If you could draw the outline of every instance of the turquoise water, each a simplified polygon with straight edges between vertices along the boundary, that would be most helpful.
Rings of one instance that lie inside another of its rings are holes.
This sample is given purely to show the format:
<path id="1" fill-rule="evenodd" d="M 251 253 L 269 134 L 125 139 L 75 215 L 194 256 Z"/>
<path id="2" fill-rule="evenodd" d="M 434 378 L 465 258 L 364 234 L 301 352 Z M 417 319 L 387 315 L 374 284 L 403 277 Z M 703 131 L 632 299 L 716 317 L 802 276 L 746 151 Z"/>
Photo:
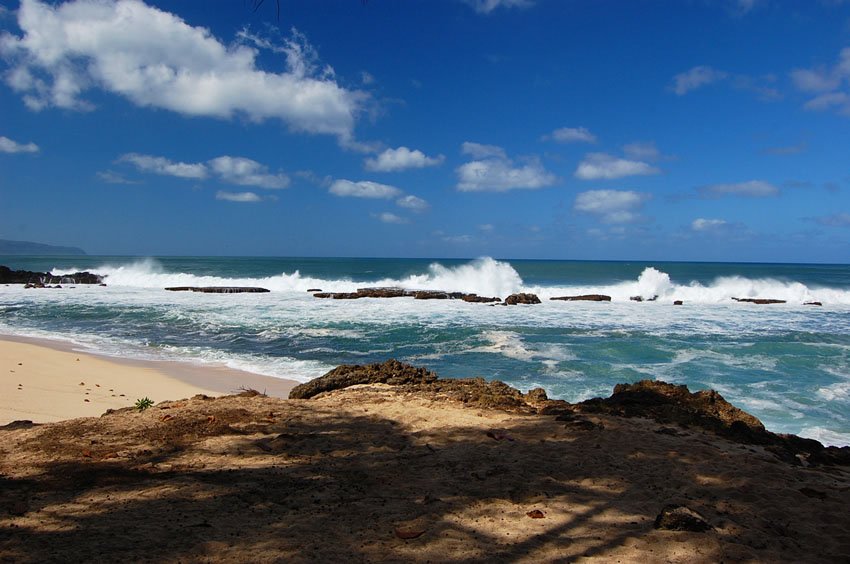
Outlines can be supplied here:
<path id="1" fill-rule="evenodd" d="M 692 389 L 715 388 L 731 401 L 761 418 L 770 429 L 812 437 L 829 444 L 850 444 L 850 265 L 823 265 L 474 260 L 170 257 L 151 259 L 120 257 L 0 257 L 0 265 L 59 273 L 85 269 L 107 275 L 108 288 L 79 286 L 60 290 L 25 290 L 19 286 L 0 287 L 0 333 L 70 340 L 82 348 L 119 356 L 219 364 L 272 376 L 307 380 L 343 363 L 377 362 L 392 357 L 427 367 L 446 377 L 480 376 L 501 379 L 523 390 L 542 385 L 552 396 L 574 401 L 610 393 L 614 384 L 652 378 L 688 385 Z M 541 305 L 504 307 L 449 301 L 420 301 L 408 299 L 319 300 L 305 290 L 350 291 L 367 285 L 470 292 L 503 298 L 517 291 L 535 292 L 544 300 Z M 270 288 L 270 294 L 219 295 L 165 292 L 162 288 L 175 285 L 249 285 Z M 548 297 L 598 292 L 613 296 L 610 303 L 548 301 Z M 730 297 L 779 298 L 789 303 L 769 306 L 736 303 Z M 630 296 L 659 299 L 635 303 Z M 821 301 L 822 307 L 802 305 L 810 301 Z M 684 300 L 685 306 L 672 306 L 674 299 Z"/>

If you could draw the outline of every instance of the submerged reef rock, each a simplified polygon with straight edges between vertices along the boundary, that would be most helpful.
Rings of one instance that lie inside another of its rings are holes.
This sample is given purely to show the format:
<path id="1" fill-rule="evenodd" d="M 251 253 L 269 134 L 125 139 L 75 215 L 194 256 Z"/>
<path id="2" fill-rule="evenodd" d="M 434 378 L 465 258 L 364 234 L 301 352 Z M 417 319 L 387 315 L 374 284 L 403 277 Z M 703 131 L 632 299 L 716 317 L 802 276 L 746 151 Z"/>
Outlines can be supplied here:
<path id="1" fill-rule="evenodd" d="M 786 300 L 774 299 L 750 298 L 740 298 L 732 297 L 731 299 L 737 302 L 759 304 L 757 305 L 776 304 L 782 304 L 787 303 Z"/>
<path id="2" fill-rule="evenodd" d="M 504 302 L 506 305 L 529 304 L 540 304 L 541 302 L 538 296 L 534 294 L 530 293 L 516 293 L 518 294 L 513 294 L 507 297 Z"/>
<path id="3" fill-rule="evenodd" d="M 606 295 L 596 294 L 589 294 L 585 295 L 569 296 L 553 297 L 549 300 L 572 301 L 611 301 L 611 297 Z"/>
<path id="4" fill-rule="evenodd" d="M 164 290 L 171 291 L 187 291 L 205 293 L 223 293 L 227 294 L 238 293 L 267 293 L 271 291 L 267 289 L 256 287 L 197 287 L 184 286 L 180 287 L 168 287 Z"/>
<path id="5" fill-rule="evenodd" d="M 103 281 L 103 277 L 86 271 L 58 276 L 47 273 L 22 270 L 12 270 L 5 266 L 0 266 L 0 284 L 32 284 L 32 287 L 44 287 L 49 284 L 101 284 Z"/>
<path id="6" fill-rule="evenodd" d="M 759 419 L 732 405 L 714 390 L 705 390 L 691 393 L 685 385 L 675 385 L 660 381 L 645 380 L 632 384 L 618 384 L 608 399 L 595 398 L 576 404 L 579 411 L 586 413 L 599 413 L 629 417 L 643 417 L 653 419 L 663 424 L 676 423 L 687 428 L 700 428 L 739 443 L 761 445 L 784 461 L 796 464 L 850 464 L 850 447 L 824 447 L 820 442 L 791 435 L 777 434 L 767 431 Z"/>

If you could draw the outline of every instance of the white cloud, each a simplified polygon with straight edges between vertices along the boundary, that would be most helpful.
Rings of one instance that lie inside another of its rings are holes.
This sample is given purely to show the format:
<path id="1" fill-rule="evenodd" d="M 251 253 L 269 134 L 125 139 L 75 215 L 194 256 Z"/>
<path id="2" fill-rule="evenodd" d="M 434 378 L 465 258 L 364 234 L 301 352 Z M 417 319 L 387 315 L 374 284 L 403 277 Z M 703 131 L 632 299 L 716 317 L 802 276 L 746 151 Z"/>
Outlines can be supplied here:
<path id="1" fill-rule="evenodd" d="M 660 170 L 644 162 L 619 158 L 603 153 L 589 153 L 578 166 L 575 174 L 577 178 L 585 180 L 608 179 L 614 179 L 638 175 L 650 175 L 659 174 Z"/>
<path id="2" fill-rule="evenodd" d="M 470 235 L 464 234 L 465 235 L 445 236 L 441 237 L 442 241 L 452 244 L 467 244 L 472 243 L 474 239 Z"/>
<path id="3" fill-rule="evenodd" d="M 245 157 L 222 156 L 212 159 L 205 163 L 194 163 L 174 162 L 164 157 L 132 153 L 120 157 L 117 162 L 126 162 L 132 164 L 140 171 L 162 175 L 203 180 L 214 174 L 220 181 L 231 184 L 245 186 L 252 186 L 268 189 L 280 189 L 288 187 L 290 180 L 288 176 L 282 173 L 274 174 L 269 174 L 266 166 Z"/>
<path id="4" fill-rule="evenodd" d="M 800 91 L 815 95 L 804 104 L 804 109 L 818 111 L 834 110 L 840 114 L 850 117 L 850 47 L 840 50 L 838 62 L 832 67 L 819 67 L 811 69 L 796 69 L 791 72 L 791 77 L 795 85 Z"/>
<path id="5" fill-rule="evenodd" d="M 369 181 L 360 181 L 356 182 L 339 178 L 330 185 L 330 193 L 343 197 L 352 197 L 376 199 L 387 199 L 399 197 L 403 193 L 398 188 L 387 185 Z"/>
<path id="6" fill-rule="evenodd" d="M 244 192 L 236 193 L 224 191 L 218 191 L 216 194 L 216 199 L 219 200 L 243 203 L 253 203 L 260 202 L 263 198 L 252 192 Z"/>
<path id="7" fill-rule="evenodd" d="M 688 92 L 727 78 L 728 74 L 708 66 L 696 66 L 685 72 L 674 76 L 671 88 L 678 95 L 683 95 Z"/>
<path id="8" fill-rule="evenodd" d="M 0 152 L 5 153 L 34 153 L 40 150 L 36 144 L 31 142 L 26 144 L 22 144 L 15 141 L 4 136 L 0 136 Z"/>
<path id="9" fill-rule="evenodd" d="M 605 190 L 593 190 L 580 193 L 575 198 L 574 209 L 581 212 L 597 215 L 605 223 L 613 224 L 628 223 L 636 221 L 640 218 L 639 210 L 650 195 L 633 191 Z"/>
<path id="10" fill-rule="evenodd" d="M 182 178 L 203 179 L 208 178 L 208 170 L 205 164 L 201 163 L 192 163 L 174 162 L 164 157 L 153 156 L 135 153 L 129 153 L 120 157 L 118 161 L 133 164 L 139 171 Z"/>
<path id="11" fill-rule="evenodd" d="M 436 166 L 442 163 L 445 157 L 442 154 L 435 157 L 428 157 L 422 151 L 414 150 L 402 146 L 395 149 L 387 149 L 374 158 L 366 159 L 365 166 L 366 170 L 385 172 L 398 171 L 415 168 L 422 168 L 432 166 Z"/>
<path id="12" fill-rule="evenodd" d="M 140 183 L 137 181 L 130 180 L 121 175 L 110 170 L 96 172 L 96 176 L 102 181 L 109 184 L 123 184 L 127 185 L 138 184 Z"/>
<path id="13" fill-rule="evenodd" d="M 366 71 L 361 71 L 360 76 L 362 84 L 367 85 L 373 84 L 375 81 L 375 79 L 373 75 Z"/>
<path id="14" fill-rule="evenodd" d="M 415 212 L 423 212 L 428 210 L 430 206 L 427 201 L 418 197 L 411 195 L 406 195 L 396 200 L 396 205 L 403 208 L 409 209 Z"/>
<path id="15" fill-rule="evenodd" d="M 719 197 L 727 195 L 751 197 L 769 197 L 779 195 L 779 189 L 775 186 L 765 181 L 757 180 L 752 180 L 744 182 L 725 184 L 717 184 L 703 187 L 699 190 L 705 197 Z"/>
<path id="16" fill-rule="evenodd" d="M 503 159 L 507 159 L 507 155 L 503 148 L 493 145 L 488 145 L 471 142 L 463 142 L 461 149 L 462 154 L 468 155 L 475 159 L 496 158 Z"/>
<path id="17" fill-rule="evenodd" d="M 597 137 L 586 128 L 584 127 L 573 128 L 567 127 L 563 127 L 553 131 L 551 134 L 544 136 L 544 139 L 551 139 L 558 142 L 565 143 L 575 142 L 596 143 Z"/>
<path id="18" fill-rule="evenodd" d="M 692 230 L 701 232 L 714 230 L 726 226 L 727 222 L 721 219 L 712 219 L 698 218 L 693 221 L 691 225 Z"/>
<path id="19" fill-rule="evenodd" d="M 510 8 L 514 7 L 521 8 L 527 7 L 533 5 L 533 0 L 464 0 L 464 2 L 472 7 L 477 12 L 483 14 L 488 14 L 501 7 Z"/>
<path id="20" fill-rule="evenodd" d="M 288 187 L 290 180 L 285 174 L 269 174 L 266 166 L 253 160 L 241 157 L 221 156 L 209 161 L 209 168 L 225 182 L 236 185 L 253 186 L 269 189 L 280 189 Z"/>
<path id="21" fill-rule="evenodd" d="M 91 109 L 91 105 L 81 97 L 89 89 L 100 89 L 126 98 L 138 106 L 160 108 L 191 116 L 229 118 L 242 115 L 256 122 L 277 118 L 294 131 L 336 135 L 343 144 L 352 143 L 355 121 L 369 95 L 342 87 L 335 81 L 331 67 L 320 68 L 315 51 L 297 30 L 278 48 L 244 33 L 242 37 L 254 45 L 225 45 L 204 28 L 191 26 L 177 16 L 135 0 L 104 2 L 97 0 L 77 0 L 54 6 L 34 0 L 23 0 L 17 14 L 22 36 L 5 33 L 0 38 L 0 52 L 12 65 L 6 78 L 8 85 L 23 95 L 25 104 L 35 111 L 52 106 L 70 109 Z M 257 67 L 259 49 L 270 48 L 285 54 L 286 68 L 281 72 L 268 72 Z"/>
<path id="22" fill-rule="evenodd" d="M 480 224 L 479 226 L 478 224 L 478 229 L 483 232 L 489 232 L 487 233 L 494 231 L 495 227 L 491 224 Z"/>
<path id="23" fill-rule="evenodd" d="M 386 212 L 382 213 L 378 216 L 379 220 L 384 223 L 395 224 L 406 224 L 410 222 L 407 219 L 392 213 Z"/>
<path id="24" fill-rule="evenodd" d="M 656 161 L 662 158 L 663 156 L 656 146 L 654 142 L 635 142 L 623 146 L 624 154 L 630 159 L 646 161 Z"/>
<path id="25" fill-rule="evenodd" d="M 497 146 L 465 142 L 462 146 L 462 152 L 477 159 L 462 165 L 455 170 L 458 178 L 457 190 L 462 191 L 480 191 L 503 192 L 515 189 L 536 189 L 552 185 L 558 180 L 555 175 L 545 170 L 538 158 L 527 158 L 524 165 L 515 165 L 502 148 Z"/>

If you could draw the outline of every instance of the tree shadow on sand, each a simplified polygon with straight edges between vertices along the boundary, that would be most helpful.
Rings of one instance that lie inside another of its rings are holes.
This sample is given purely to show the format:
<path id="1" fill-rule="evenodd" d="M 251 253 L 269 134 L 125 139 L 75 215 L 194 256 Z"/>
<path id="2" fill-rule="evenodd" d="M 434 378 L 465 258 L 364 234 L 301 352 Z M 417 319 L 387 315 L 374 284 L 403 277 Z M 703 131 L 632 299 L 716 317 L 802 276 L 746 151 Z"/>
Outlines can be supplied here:
<path id="1" fill-rule="evenodd" d="M 717 561 L 743 558 L 829 560 L 848 548 L 848 529 L 835 526 L 849 495 L 830 492 L 821 500 L 801 492 L 798 499 L 782 499 L 780 493 L 800 490 L 808 471 L 814 484 L 826 484 L 831 476 L 790 466 L 753 447 L 744 447 L 696 432 L 658 433 L 658 426 L 645 421 L 590 417 L 584 426 L 547 416 L 510 416 L 498 429 L 473 425 L 421 429 L 373 412 L 331 409 L 319 402 L 290 402 L 260 397 L 210 400 L 199 407 L 185 407 L 155 428 L 175 427 L 179 431 L 154 433 L 151 429 L 101 434 L 94 445 L 90 437 L 111 418 L 82 423 L 73 436 L 57 429 L 50 437 L 27 435 L 20 448 L 45 455 L 37 473 L 18 477 L 6 466 L 0 481 L 0 560 L 20 562 L 144 560 L 161 561 L 424 561 L 509 562 L 527 560 L 566 561 L 592 556 L 604 560 L 640 550 L 648 562 L 687 556 L 689 561 Z M 656 514 L 668 503 L 683 503 L 703 514 L 715 529 L 706 533 L 658 531 L 652 527 Z M 804 515 L 788 516 L 785 505 L 816 502 L 823 506 Z M 810 535 L 820 527 L 825 539 L 834 531 L 832 543 Z M 812 519 L 805 530 L 795 528 L 793 520 Z M 749 473 L 741 471 L 742 460 L 751 466 Z M 134 414 L 115 415 L 117 422 Z"/>

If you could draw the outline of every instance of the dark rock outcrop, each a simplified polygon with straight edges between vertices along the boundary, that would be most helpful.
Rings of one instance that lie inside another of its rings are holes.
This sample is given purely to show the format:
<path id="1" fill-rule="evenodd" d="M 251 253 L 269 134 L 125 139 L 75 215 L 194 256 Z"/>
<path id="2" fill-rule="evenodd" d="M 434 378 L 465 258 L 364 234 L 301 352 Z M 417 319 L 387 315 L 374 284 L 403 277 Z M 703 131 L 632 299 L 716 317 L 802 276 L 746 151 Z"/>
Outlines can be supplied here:
<path id="1" fill-rule="evenodd" d="M 22 270 L 12 270 L 5 266 L 0 266 L 0 284 L 32 284 L 36 287 L 43 287 L 50 284 L 100 284 L 104 281 L 102 276 L 85 271 L 58 276 L 47 273 Z"/>
<path id="2" fill-rule="evenodd" d="M 596 294 L 590 294 L 586 295 L 569 296 L 553 297 L 549 300 L 574 301 L 611 301 L 611 297 L 606 295 Z"/>
<path id="3" fill-rule="evenodd" d="M 318 288 L 314 288 L 312 289 L 308 289 L 307 292 L 309 293 L 322 292 L 322 290 Z"/>
<path id="4" fill-rule="evenodd" d="M 358 297 L 387 298 L 403 297 L 407 295 L 404 289 L 393 287 L 386 287 L 384 288 L 362 288 L 357 290 Z"/>
<path id="5" fill-rule="evenodd" d="M 804 302 L 803 306 L 804 305 L 815 306 L 821 306 L 823 305 L 822 302 L 818 301 L 811 301 L 809 302 Z"/>
<path id="6" fill-rule="evenodd" d="M 658 295 L 655 295 L 650 298 L 648 298 L 644 299 L 643 296 L 638 295 L 636 296 L 631 296 L 630 299 L 631 301 L 640 302 L 647 301 L 652 302 L 650 301 L 655 301 L 658 299 Z"/>
<path id="7" fill-rule="evenodd" d="M 732 297 L 731 299 L 737 302 L 759 304 L 757 305 L 776 304 L 782 304 L 787 303 L 786 300 L 774 299 L 750 298 L 738 298 Z"/>
<path id="8" fill-rule="evenodd" d="M 655 529 L 696 532 L 704 532 L 714 529 L 703 516 L 687 507 L 679 505 L 669 505 L 664 507 L 655 520 L 654 525 Z"/>
<path id="9" fill-rule="evenodd" d="M 474 294 L 464 294 L 461 299 L 466 302 L 475 303 L 490 303 L 501 302 L 501 298 L 497 297 L 483 297 L 473 293 Z"/>
<path id="10" fill-rule="evenodd" d="M 289 394 L 289 399 L 307 399 L 324 392 L 345 388 L 354 385 L 380 383 L 395 385 L 431 383 L 437 380 L 437 375 L 424 368 L 416 367 L 391 359 L 385 362 L 367 365 L 341 365 L 320 377 L 295 387 Z"/>
<path id="11" fill-rule="evenodd" d="M 271 291 L 265 288 L 253 287 L 196 287 L 185 286 L 181 287 L 168 287 L 164 290 L 171 291 L 187 291 L 205 293 L 222 293 L 226 294 L 237 293 L 267 293 Z"/>
<path id="12" fill-rule="evenodd" d="M 764 426 L 757 418 L 730 404 L 715 390 L 707 390 L 691 393 L 686 386 L 679 386 L 659 381 L 644 380 L 633 384 L 620 384 L 615 386 L 613 394 L 607 399 L 595 398 L 575 405 L 579 411 L 587 413 L 599 413 L 629 417 L 643 417 L 653 419 L 663 424 L 676 423 L 687 428 L 697 428 L 705 430 L 739 443 L 761 445 L 781 459 L 792 464 L 801 464 L 803 460 L 810 464 L 833 464 L 850 465 L 850 447 L 824 447 L 820 442 L 791 435 L 776 434 L 766 430 Z"/>
<path id="13" fill-rule="evenodd" d="M 675 300 L 673 303 L 674 306 L 679 306 L 683 305 L 683 301 L 681 300 Z"/>
<path id="14" fill-rule="evenodd" d="M 413 293 L 414 299 L 421 300 L 429 300 L 438 299 L 442 300 L 451 298 L 447 292 L 439 291 L 429 291 L 417 291 Z"/>
<path id="15" fill-rule="evenodd" d="M 534 294 L 530 293 L 516 293 L 518 294 L 513 294 L 507 297 L 504 302 L 506 305 L 529 304 L 540 304 L 541 302 L 538 296 Z"/>

